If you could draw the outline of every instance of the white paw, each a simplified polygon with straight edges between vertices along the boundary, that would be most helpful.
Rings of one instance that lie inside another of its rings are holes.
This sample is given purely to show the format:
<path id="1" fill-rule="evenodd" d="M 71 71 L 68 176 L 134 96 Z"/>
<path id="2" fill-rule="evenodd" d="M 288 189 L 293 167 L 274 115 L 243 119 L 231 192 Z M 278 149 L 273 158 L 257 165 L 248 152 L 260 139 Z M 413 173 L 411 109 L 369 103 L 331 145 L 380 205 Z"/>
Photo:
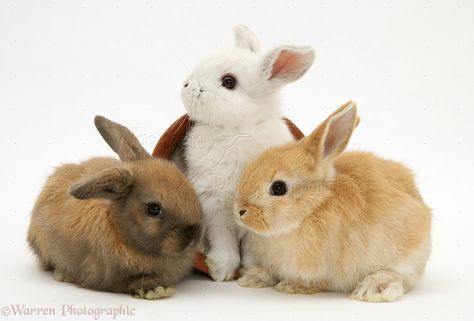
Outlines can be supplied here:
<path id="1" fill-rule="evenodd" d="M 396 278 L 387 278 L 387 276 L 379 273 L 367 276 L 361 283 L 360 282 L 357 286 L 353 291 L 350 296 L 350 298 L 362 301 L 373 302 L 391 302 L 396 300 L 400 298 L 404 294 L 404 290 L 402 281 Z"/>
<path id="2" fill-rule="evenodd" d="M 209 274 L 214 281 L 226 281 L 234 279 L 235 273 L 240 265 L 240 256 L 230 255 L 227 253 L 222 254 L 220 253 L 210 252 L 207 256 L 205 261 L 209 269 Z"/>
<path id="3" fill-rule="evenodd" d="M 146 291 L 146 292 L 142 289 L 137 290 L 135 295 L 134 296 L 135 298 L 151 300 L 156 299 L 165 298 L 169 297 L 175 293 L 175 289 L 170 287 L 165 288 L 165 287 L 158 286 L 152 290 Z"/>

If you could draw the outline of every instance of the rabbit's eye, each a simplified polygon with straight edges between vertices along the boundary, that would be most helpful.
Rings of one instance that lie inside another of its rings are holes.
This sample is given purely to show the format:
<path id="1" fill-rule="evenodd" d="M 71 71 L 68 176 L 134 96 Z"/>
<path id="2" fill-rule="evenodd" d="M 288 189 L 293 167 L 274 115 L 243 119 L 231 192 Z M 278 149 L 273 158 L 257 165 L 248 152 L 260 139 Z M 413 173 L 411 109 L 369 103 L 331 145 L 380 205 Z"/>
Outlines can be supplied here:
<path id="1" fill-rule="evenodd" d="M 146 211 L 149 216 L 156 217 L 161 217 L 163 216 L 163 212 L 159 204 L 157 203 L 148 203 L 146 206 Z"/>
<path id="2" fill-rule="evenodd" d="M 234 76 L 230 75 L 226 75 L 221 78 L 222 86 L 230 90 L 231 90 L 235 88 L 237 84 L 237 80 Z"/>
<path id="3" fill-rule="evenodd" d="M 287 191 L 287 187 L 285 182 L 281 181 L 276 181 L 271 184 L 270 191 L 271 195 L 276 196 L 281 196 L 285 195 Z"/>

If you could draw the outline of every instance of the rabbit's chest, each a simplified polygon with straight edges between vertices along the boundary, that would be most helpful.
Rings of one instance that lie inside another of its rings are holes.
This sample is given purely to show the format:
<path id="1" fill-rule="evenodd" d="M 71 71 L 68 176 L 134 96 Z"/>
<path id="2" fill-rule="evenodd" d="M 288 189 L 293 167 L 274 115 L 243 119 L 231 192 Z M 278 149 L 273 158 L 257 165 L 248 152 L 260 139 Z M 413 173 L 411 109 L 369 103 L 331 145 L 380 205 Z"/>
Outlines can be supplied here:
<path id="1" fill-rule="evenodd" d="M 271 266 L 274 273 L 283 279 L 290 278 L 300 278 L 310 280 L 325 279 L 325 268 L 324 263 L 321 259 L 319 250 L 304 245 L 304 240 L 293 237 L 284 238 L 273 238 L 268 240 L 264 239 L 262 243 L 261 252 L 262 257 L 266 266 Z"/>
<path id="2" fill-rule="evenodd" d="M 273 146 L 291 141 L 292 139 L 289 133 L 278 134 L 278 132 L 270 131 L 263 128 L 240 131 L 236 130 L 234 131 L 206 126 L 195 125 L 187 135 L 185 143 L 185 154 L 186 164 L 189 176 L 194 181 L 199 180 L 201 185 L 204 181 L 209 181 L 215 185 L 216 180 L 224 179 L 228 182 L 230 178 L 234 183 L 230 185 L 235 185 L 240 175 L 247 163 L 266 149 Z"/>

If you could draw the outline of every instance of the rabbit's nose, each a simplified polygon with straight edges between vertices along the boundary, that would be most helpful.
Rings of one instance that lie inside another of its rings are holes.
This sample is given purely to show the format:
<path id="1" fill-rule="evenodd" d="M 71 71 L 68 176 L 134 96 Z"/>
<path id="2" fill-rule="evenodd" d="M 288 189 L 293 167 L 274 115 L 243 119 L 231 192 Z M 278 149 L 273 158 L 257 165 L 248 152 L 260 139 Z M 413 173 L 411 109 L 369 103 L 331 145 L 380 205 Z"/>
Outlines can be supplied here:
<path id="1" fill-rule="evenodd" d="M 193 239 L 198 236 L 198 235 L 200 231 L 200 226 L 195 224 L 196 225 L 191 225 L 184 228 L 184 234 L 191 239 Z"/>
<path id="2" fill-rule="evenodd" d="M 242 216 L 246 213 L 246 210 L 245 209 L 241 209 L 239 212 L 239 215 Z"/>

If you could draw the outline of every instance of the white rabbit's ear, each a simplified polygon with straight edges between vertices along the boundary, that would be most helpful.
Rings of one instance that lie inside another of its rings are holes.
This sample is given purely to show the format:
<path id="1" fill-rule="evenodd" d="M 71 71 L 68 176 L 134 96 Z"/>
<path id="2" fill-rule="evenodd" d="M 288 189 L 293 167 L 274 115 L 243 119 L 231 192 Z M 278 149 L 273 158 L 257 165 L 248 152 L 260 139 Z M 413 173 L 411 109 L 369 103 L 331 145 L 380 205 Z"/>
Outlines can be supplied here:
<path id="1" fill-rule="evenodd" d="M 318 159 L 327 160 L 331 161 L 341 154 L 347 146 L 350 138 L 354 129 L 357 125 L 359 120 L 357 116 L 357 107 L 355 103 L 351 101 L 349 101 L 338 109 L 330 116 L 315 130 L 308 136 L 302 140 L 308 151 Z"/>
<path id="2" fill-rule="evenodd" d="M 301 47 L 285 45 L 275 48 L 265 55 L 262 62 L 262 69 L 264 73 L 264 77 L 269 81 L 276 84 L 286 84 L 297 80 L 305 74 L 312 64 L 314 62 L 315 54 L 314 50 L 310 47 L 305 46 Z"/>
<path id="3" fill-rule="evenodd" d="M 249 50 L 253 52 L 258 52 L 260 49 L 258 38 L 256 36 L 247 26 L 242 25 L 234 27 L 235 41 L 236 47 L 239 48 Z"/>

